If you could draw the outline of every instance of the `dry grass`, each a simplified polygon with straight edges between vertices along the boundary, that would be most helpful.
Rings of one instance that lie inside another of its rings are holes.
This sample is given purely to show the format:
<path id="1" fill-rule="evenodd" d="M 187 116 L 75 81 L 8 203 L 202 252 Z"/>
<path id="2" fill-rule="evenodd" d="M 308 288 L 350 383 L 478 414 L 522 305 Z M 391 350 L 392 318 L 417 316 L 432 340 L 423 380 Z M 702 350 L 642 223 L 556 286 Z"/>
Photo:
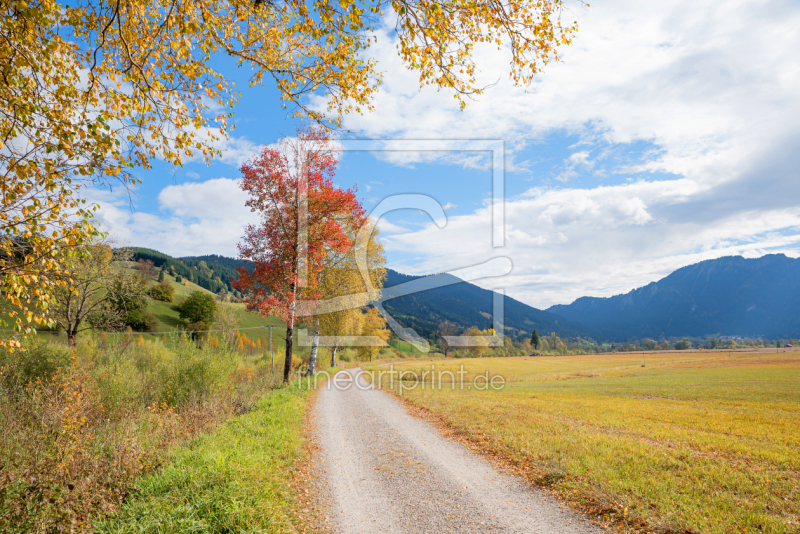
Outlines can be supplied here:
<path id="1" fill-rule="evenodd" d="M 463 360 L 448 360 L 424 365 L 426 369 L 456 369 L 462 364 L 472 377 L 487 371 L 503 375 L 509 381 L 502 391 L 420 387 L 403 393 L 409 401 L 435 414 L 486 451 L 507 459 L 534 482 L 548 487 L 566 499 L 605 518 L 623 530 L 655 532 L 800 532 L 800 352 L 774 352 L 664 352 L 647 355 L 645 368 L 639 354 Z M 421 369 L 420 361 L 395 365 L 399 369 Z"/>

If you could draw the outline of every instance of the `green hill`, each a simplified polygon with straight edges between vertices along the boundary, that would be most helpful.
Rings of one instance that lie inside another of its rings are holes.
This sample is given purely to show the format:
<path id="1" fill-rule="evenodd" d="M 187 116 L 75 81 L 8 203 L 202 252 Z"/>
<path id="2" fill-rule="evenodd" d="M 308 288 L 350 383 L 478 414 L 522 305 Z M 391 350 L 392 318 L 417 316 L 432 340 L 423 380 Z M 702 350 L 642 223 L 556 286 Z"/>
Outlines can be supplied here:
<path id="1" fill-rule="evenodd" d="M 165 274 L 165 280 L 176 290 L 173 302 L 169 303 L 151 299 L 146 310 L 155 316 L 158 322 L 158 332 L 171 332 L 179 330 L 183 327 L 183 322 L 180 318 L 177 306 L 195 291 L 199 291 L 210 294 L 217 300 L 217 305 L 234 308 L 237 312 L 240 331 L 246 334 L 249 339 L 254 340 L 261 339 L 263 347 L 267 347 L 269 339 L 269 330 L 266 326 L 273 326 L 273 338 L 276 350 L 284 346 L 285 332 L 285 324 L 277 317 L 262 318 L 258 314 L 247 311 L 243 303 L 225 302 L 221 301 L 219 295 L 181 275 L 182 281 L 177 283 L 175 276 Z M 183 268 L 190 269 L 183 261 L 149 249 L 134 249 L 140 251 L 144 250 L 148 252 L 136 258 L 151 259 L 158 256 L 162 264 L 173 265 L 177 267 L 175 272 L 185 272 Z M 130 269 L 135 269 L 136 262 L 120 262 L 119 268 Z M 151 287 L 159 282 L 150 278 L 147 284 Z M 143 333 L 142 336 L 159 336 L 163 334 L 153 334 Z"/>
<path id="2" fill-rule="evenodd" d="M 168 267 L 177 275 L 187 279 L 198 286 L 213 293 L 217 293 L 223 289 L 228 292 L 234 292 L 233 282 L 236 278 L 236 270 L 228 265 L 232 262 L 238 261 L 215 256 L 176 258 L 148 248 L 136 247 L 130 249 L 133 254 L 132 261 L 147 260 L 152 261 L 157 268 Z M 221 259 L 228 260 L 225 262 L 218 261 Z"/>

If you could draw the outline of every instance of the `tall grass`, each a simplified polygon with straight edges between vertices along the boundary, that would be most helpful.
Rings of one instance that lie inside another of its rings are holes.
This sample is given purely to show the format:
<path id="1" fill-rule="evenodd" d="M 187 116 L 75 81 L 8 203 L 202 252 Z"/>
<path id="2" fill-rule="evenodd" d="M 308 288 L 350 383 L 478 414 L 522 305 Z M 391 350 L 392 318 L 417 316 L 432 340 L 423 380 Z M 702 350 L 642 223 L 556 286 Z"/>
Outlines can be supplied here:
<path id="1" fill-rule="evenodd" d="M 170 465 L 141 479 L 119 511 L 96 522 L 97 531 L 102 534 L 129 534 L 189 532 L 220 533 L 243 532 L 295 533 L 299 531 L 294 513 L 298 503 L 291 485 L 291 474 L 295 462 L 302 452 L 303 437 L 302 433 L 308 390 L 306 381 L 299 381 L 298 385 L 275 390 L 261 399 L 251 413 L 232 419 L 213 432 L 200 437 L 177 450 Z"/>
<path id="2" fill-rule="evenodd" d="M 131 335 L 83 337 L 75 348 L 43 339 L 31 340 L 24 351 L 0 354 L 0 532 L 78 532 L 90 530 L 95 517 L 116 511 L 139 477 L 163 464 L 177 444 L 208 431 L 231 416 L 252 410 L 260 396 L 272 385 L 271 365 L 259 355 L 246 357 L 224 348 L 200 347 L 185 336 L 169 340 L 145 339 Z"/>

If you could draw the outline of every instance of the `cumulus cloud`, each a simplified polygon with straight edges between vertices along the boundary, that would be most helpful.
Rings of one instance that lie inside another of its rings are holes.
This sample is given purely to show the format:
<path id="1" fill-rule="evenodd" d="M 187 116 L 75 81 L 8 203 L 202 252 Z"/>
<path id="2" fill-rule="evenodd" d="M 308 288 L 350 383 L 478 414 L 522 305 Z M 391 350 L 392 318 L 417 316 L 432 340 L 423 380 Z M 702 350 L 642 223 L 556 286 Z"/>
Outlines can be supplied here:
<path id="1" fill-rule="evenodd" d="M 800 101 L 797 97 L 800 75 L 796 53 L 800 46 L 800 4 L 779 0 L 757 3 L 735 0 L 722 9 L 712 0 L 675 0 L 667 2 L 609 1 L 574 10 L 581 27 L 573 45 L 563 50 L 564 63 L 550 64 L 527 92 L 511 86 L 503 72 L 508 57 L 488 47 L 476 47 L 485 82 L 501 81 L 460 113 L 449 94 L 419 87 L 417 76 L 400 66 L 390 29 L 381 30 L 375 52 L 386 75 L 372 115 L 347 117 L 345 126 L 370 137 L 425 139 L 505 139 L 507 172 L 525 168 L 524 150 L 543 140 L 577 136 L 579 140 L 556 177 L 565 185 L 560 188 L 537 187 L 506 203 L 506 248 L 492 249 L 490 209 L 483 207 L 470 214 L 451 217 L 445 230 L 430 225 L 421 230 L 387 236 L 387 251 L 415 261 L 394 265 L 410 272 L 435 272 L 485 260 L 493 254 L 508 255 L 515 263 L 514 273 L 505 280 L 509 294 L 539 306 L 568 301 L 585 294 L 608 296 L 648 283 L 683 265 L 727 254 L 757 255 L 777 251 L 797 255 L 800 227 Z M 602 172 L 635 174 L 633 181 L 613 186 L 567 187 L 579 173 L 596 172 L 593 149 L 604 146 L 627 155 Z M 431 151 L 402 157 L 405 164 L 437 158 Z M 450 162 L 474 166 L 467 153 L 449 154 Z M 636 142 L 652 148 L 642 152 L 631 149 Z"/>
<path id="2" fill-rule="evenodd" d="M 385 236 L 385 246 L 390 255 L 413 254 L 415 260 L 412 264 L 395 263 L 398 269 L 421 274 L 454 269 L 475 264 L 497 255 L 510 257 L 515 265 L 513 271 L 498 287 L 506 287 L 509 295 L 539 307 L 569 302 L 582 295 L 607 296 L 621 293 L 658 279 L 682 266 L 714 257 L 737 254 L 752 256 L 779 251 L 797 255 L 796 248 L 800 242 L 800 208 L 777 205 L 772 210 L 752 209 L 747 212 L 720 212 L 710 220 L 701 214 L 709 200 L 719 193 L 716 187 L 699 192 L 696 184 L 687 179 L 654 182 L 642 181 L 637 183 L 588 189 L 537 189 L 505 203 L 505 247 L 492 249 L 491 212 L 487 206 L 471 214 L 449 217 L 445 228 L 441 229 L 430 223 L 420 230 Z M 691 216 L 673 211 L 676 201 L 698 215 Z"/>
<path id="3" fill-rule="evenodd" d="M 600 139 L 610 143 L 651 142 L 660 148 L 635 170 L 668 172 L 703 180 L 725 180 L 752 156 L 797 129 L 795 118 L 800 111 L 796 90 L 800 77 L 795 52 L 800 46 L 800 5 L 780 0 L 757 5 L 743 1 L 728 3 L 723 11 L 713 1 L 638 2 L 634 0 L 612 0 L 574 11 L 581 28 L 572 45 L 563 51 L 564 63 L 550 64 L 527 92 L 505 81 L 506 53 L 485 45 L 476 48 L 485 83 L 500 82 L 460 112 L 447 92 L 418 88 L 418 76 L 401 65 L 389 27 L 378 32 L 377 44 L 373 51 L 386 75 L 373 114 L 346 117 L 346 127 L 372 138 L 389 137 L 424 139 L 509 139 L 511 152 L 520 140 L 532 142 L 556 131 L 578 133 L 590 141 Z"/>
<path id="4" fill-rule="evenodd" d="M 161 191 L 158 198 L 160 209 L 158 214 L 134 211 L 124 193 L 112 193 L 105 191 L 95 191 L 89 196 L 102 207 L 97 216 L 104 230 L 133 246 L 144 246 L 177 256 L 215 253 L 230 256 L 237 256 L 236 244 L 243 234 L 245 225 L 258 222 L 258 216 L 245 207 L 246 195 L 239 187 L 238 180 L 219 178 L 199 183 L 189 183 L 168 186 Z"/>

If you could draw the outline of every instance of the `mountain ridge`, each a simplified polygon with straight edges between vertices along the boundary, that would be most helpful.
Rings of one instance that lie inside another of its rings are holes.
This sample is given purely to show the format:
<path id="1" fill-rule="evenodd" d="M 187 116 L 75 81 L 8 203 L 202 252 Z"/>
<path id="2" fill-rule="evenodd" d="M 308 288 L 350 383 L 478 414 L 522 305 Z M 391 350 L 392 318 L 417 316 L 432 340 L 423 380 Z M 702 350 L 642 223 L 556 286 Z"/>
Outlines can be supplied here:
<path id="1" fill-rule="evenodd" d="M 484 330 L 492 325 L 493 301 L 493 291 L 487 290 L 451 275 L 446 275 L 458 280 L 454 284 L 388 300 L 383 304 L 387 311 L 403 326 L 413 328 L 421 335 L 432 340 L 440 323 L 450 321 L 464 329 L 474 325 Z M 553 313 L 537 309 L 510 297 L 504 296 L 504 322 L 505 334 L 514 339 L 519 340 L 529 337 L 535 328 L 543 335 L 554 332 L 563 338 L 596 338 L 598 332 Z M 390 287 L 424 277 L 403 274 L 388 268 L 384 287 Z"/>
<path id="2" fill-rule="evenodd" d="M 581 297 L 570 304 L 551 306 L 546 310 L 600 331 L 601 335 L 613 340 L 690 336 L 737 335 L 753 337 L 784 338 L 795 337 L 800 334 L 800 259 L 789 258 L 783 254 L 770 254 L 757 258 L 745 258 L 741 256 L 727 256 L 700 262 L 680 268 L 664 278 L 623 294 L 607 297 Z"/>

